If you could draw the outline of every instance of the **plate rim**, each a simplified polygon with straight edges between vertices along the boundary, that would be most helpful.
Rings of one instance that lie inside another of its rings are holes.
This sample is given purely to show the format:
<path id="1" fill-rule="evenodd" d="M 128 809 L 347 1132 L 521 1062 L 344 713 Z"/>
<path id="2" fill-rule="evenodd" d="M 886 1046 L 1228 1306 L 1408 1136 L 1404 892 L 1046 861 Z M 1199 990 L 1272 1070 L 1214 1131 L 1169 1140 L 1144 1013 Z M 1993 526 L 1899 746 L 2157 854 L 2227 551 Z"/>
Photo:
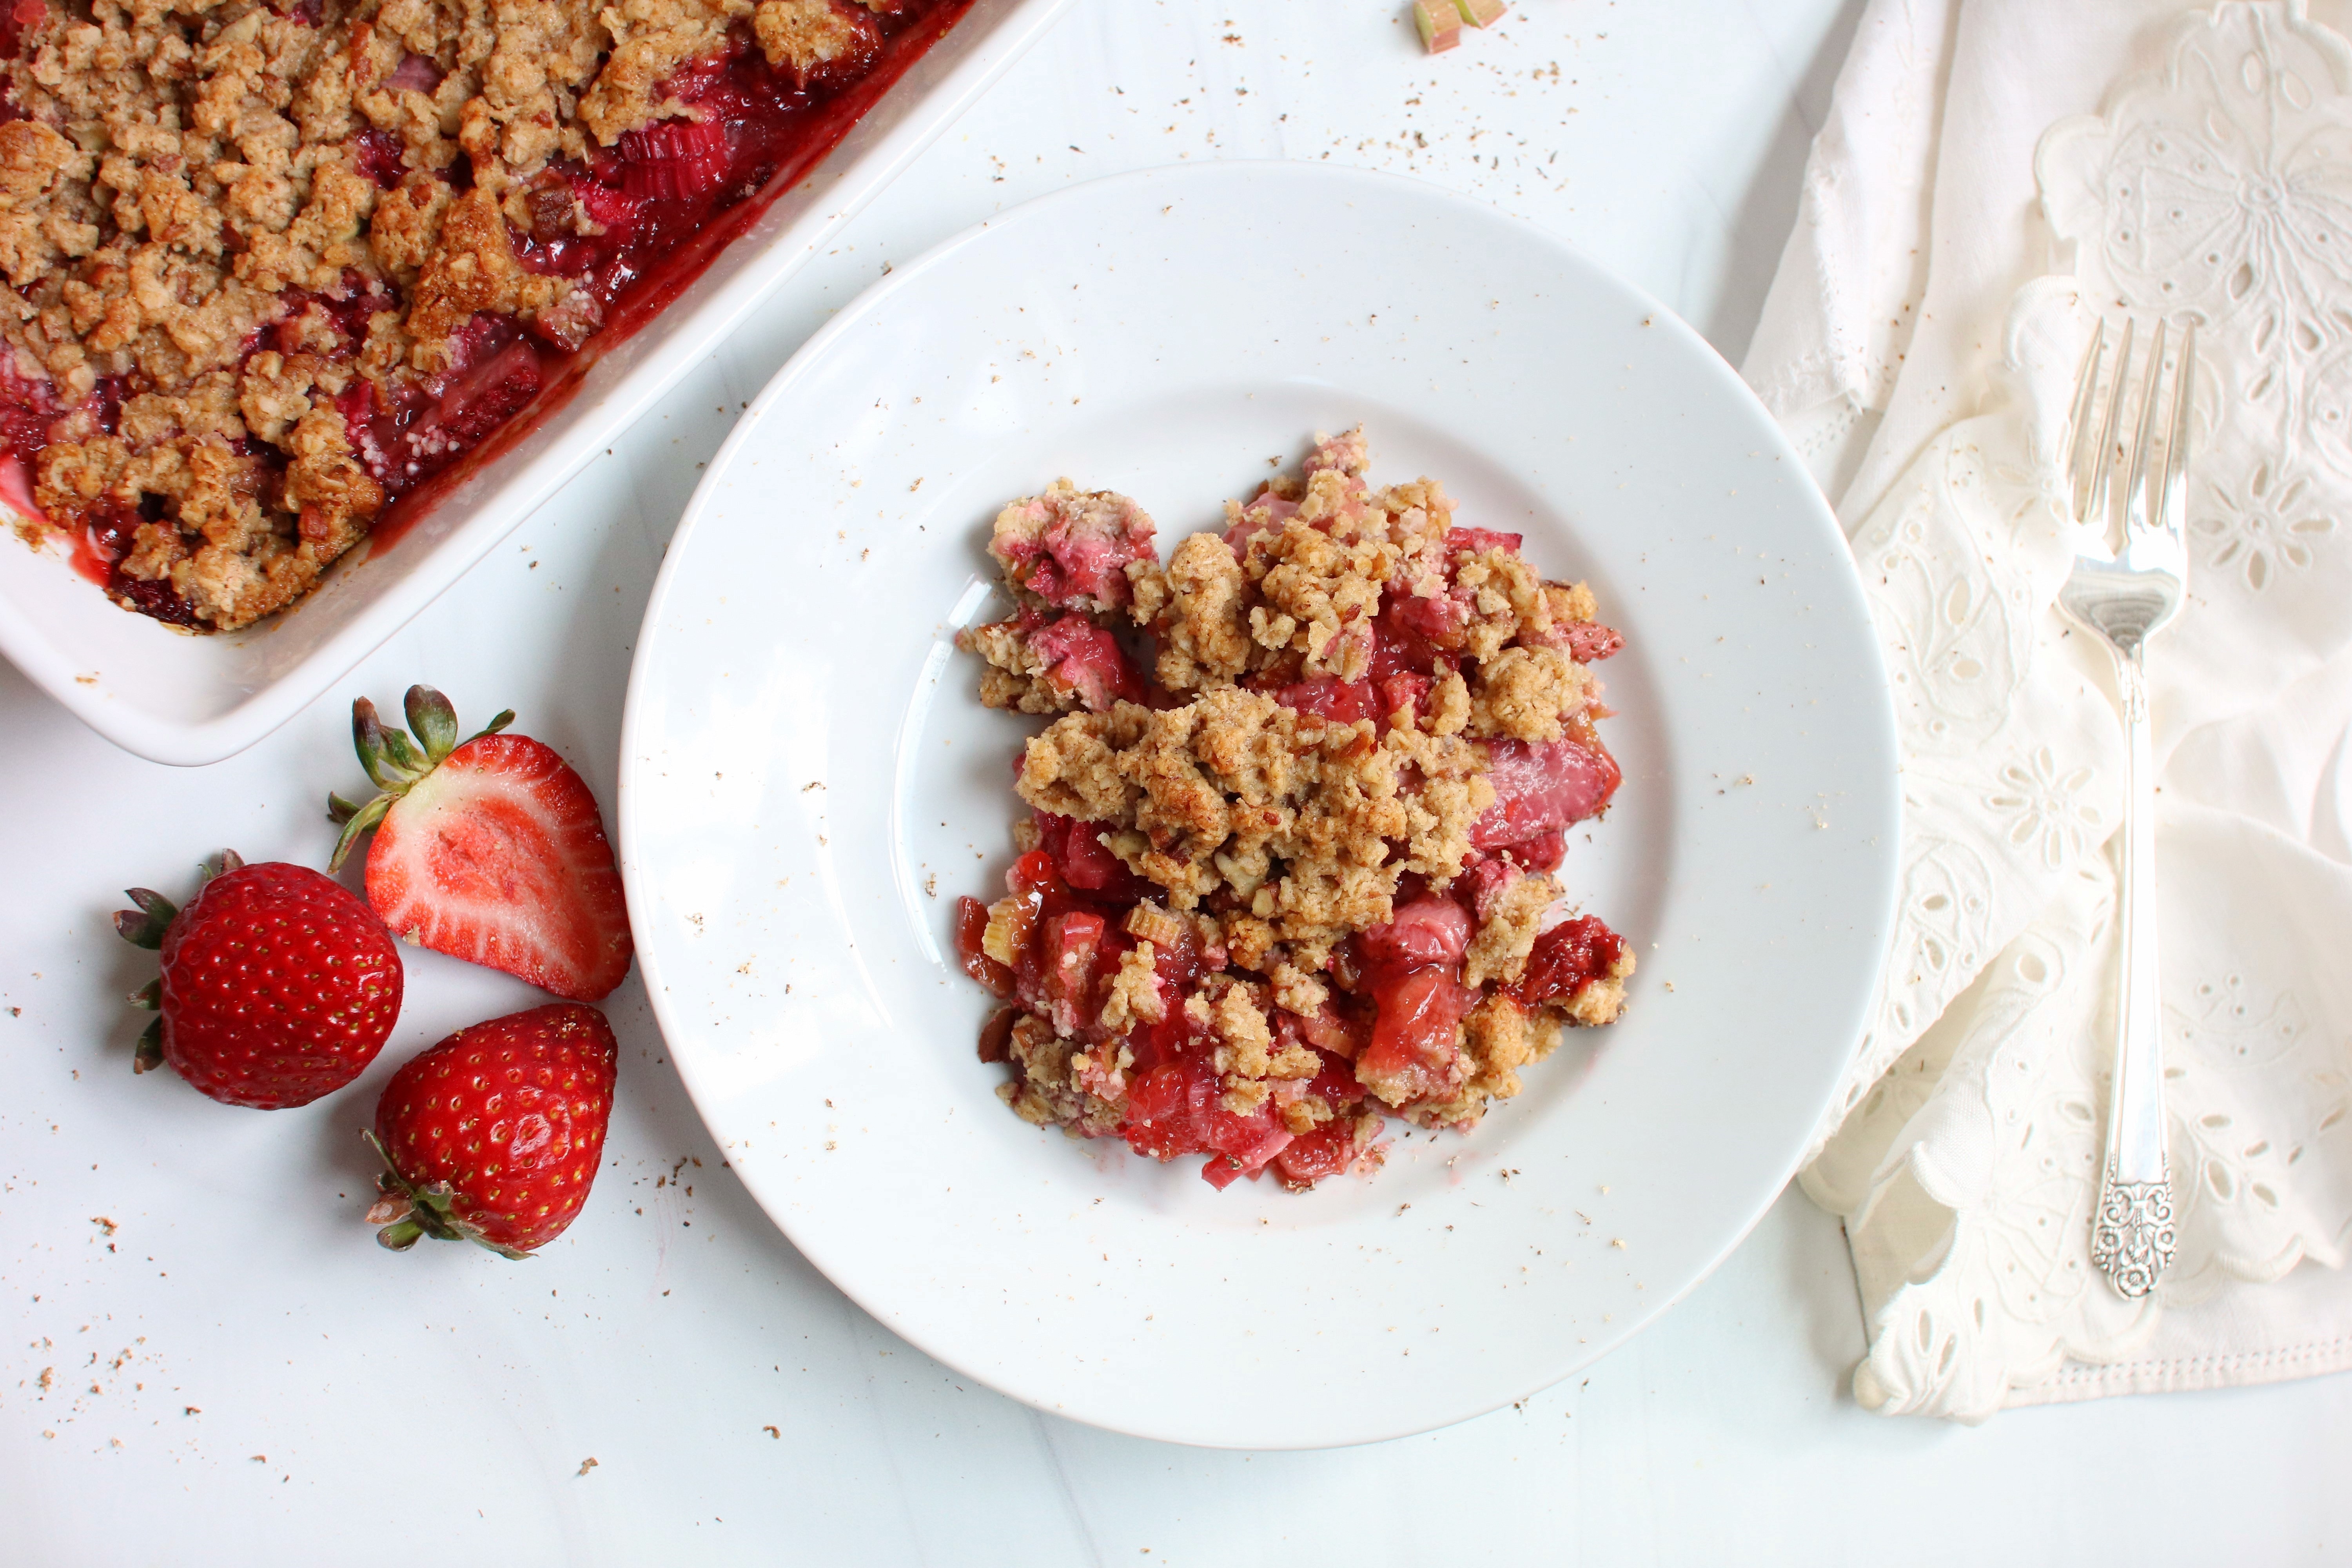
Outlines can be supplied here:
<path id="1" fill-rule="evenodd" d="M 1708 373 L 1756 407 L 1782 458 L 1803 478 L 1801 502 L 1838 542 L 1839 584 L 1865 625 L 1870 619 L 1866 596 L 1845 535 L 1788 437 L 1727 359 L 1691 325 L 1651 293 L 1609 270 L 1564 237 L 1501 208 L 1444 186 L 1386 172 L 1295 159 L 1221 159 L 1151 166 L 1079 182 L 1009 207 L 940 241 L 850 300 L 793 353 L 746 407 L 689 497 L 661 563 L 640 625 L 625 699 L 615 803 L 619 861 L 629 901 L 641 974 L 673 1067 L 714 1141 L 719 1132 L 705 1105 L 704 1079 L 676 1042 L 694 1037 L 673 1017 L 649 930 L 651 900 L 639 896 L 642 835 L 636 818 L 638 754 L 663 618 L 695 531 L 703 524 L 739 447 L 748 444 L 772 405 L 850 333 L 872 323 L 900 291 L 916 287 L 961 252 L 995 234 L 1135 185 L 1203 184 L 1257 175 L 1292 175 L 1391 195 L 1518 227 L 1652 311 L 1654 321 L 1703 350 Z M 772 1209 L 742 1170 L 734 1172 L 763 1215 L 834 1289 L 924 1354 L 1033 1409 L 1123 1435 L 1210 1449 L 1276 1451 L 1354 1447 L 1434 1431 L 1485 1415 L 1563 1381 L 1638 1337 L 1706 1281 L 1751 1235 L 1799 1172 L 1822 1117 L 1817 1113 L 1790 1143 L 1776 1181 L 1747 1207 L 1734 1233 L 1680 1289 L 1661 1295 L 1608 1343 L 1552 1371 L 1538 1371 L 1531 1386 L 1493 1398 L 1479 1396 L 1437 1419 L 1415 1418 L 1330 1441 L 1255 1442 L 1201 1436 L 1147 1421 L 1125 1421 L 1073 1411 L 1003 1381 L 971 1358 L 938 1344 L 885 1304 L 839 1277 L 803 1245 L 782 1204 Z M 1880 949 L 1893 931 L 1900 884 L 1901 758 L 1891 673 L 1875 637 L 1869 638 L 1872 748 L 1887 764 L 1876 785 L 1890 834 L 1874 872 L 1869 908 L 1854 910 L 1854 921 L 1878 933 Z M 1868 1004 L 1886 961 L 1883 952 L 1852 1001 L 1847 1061 L 1868 1027 Z M 1834 1100 L 1838 1080 L 1833 1077 L 1822 1098 L 1822 1113 Z"/>

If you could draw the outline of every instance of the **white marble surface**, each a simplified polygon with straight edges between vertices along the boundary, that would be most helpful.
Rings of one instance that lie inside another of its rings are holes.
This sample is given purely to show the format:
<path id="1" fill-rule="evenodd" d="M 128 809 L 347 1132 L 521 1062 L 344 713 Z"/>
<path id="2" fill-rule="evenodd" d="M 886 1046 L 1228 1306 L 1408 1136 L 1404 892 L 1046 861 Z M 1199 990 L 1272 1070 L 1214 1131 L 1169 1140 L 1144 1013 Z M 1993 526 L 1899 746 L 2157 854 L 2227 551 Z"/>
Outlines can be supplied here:
<path id="1" fill-rule="evenodd" d="M 1835 1225 L 1791 1194 L 1711 1282 L 1628 1351 L 1520 1407 L 1417 1439 L 1324 1454 L 1211 1454 L 1117 1437 L 1037 1415 L 956 1377 L 881 1331 L 794 1255 L 727 1173 L 677 1084 L 634 979 L 611 1005 L 625 1049 L 609 1163 L 582 1221 L 529 1266 L 444 1246 L 389 1258 L 360 1222 L 369 1166 L 356 1134 L 393 1065 L 457 1026 L 532 1000 L 519 982 L 416 953 L 407 1011 L 383 1060 L 354 1089 L 299 1112 L 237 1112 L 127 1067 L 137 957 L 106 926 L 123 885 L 183 888 L 198 856 L 226 843 L 253 857 L 322 858 L 324 792 L 353 785 L 346 702 L 432 680 L 477 718 L 509 703 L 610 801 L 621 695 L 638 614 L 676 514 L 735 408 L 817 323 L 884 268 L 996 209 L 1074 180 L 1187 156 L 1319 157 L 1423 174 L 1550 226 L 1678 307 L 1736 359 L 1750 330 L 1793 206 L 1801 159 L 1860 0 L 1520 0 L 1507 26 L 1424 61 L 1390 0 L 1089 0 L 723 353 L 337 692 L 253 752 L 196 773 L 143 764 L 109 747 L 0 668 L 0 1563 L 593 1563 L 1403 1564 L 1510 1560 L 1593 1563 L 2336 1562 L 2352 1542 L 2352 1381 L 2012 1413 L 1977 1431 L 1881 1420 L 1855 1409 L 1842 1384 L 1863 1344 L 1852 1276 Z"/>

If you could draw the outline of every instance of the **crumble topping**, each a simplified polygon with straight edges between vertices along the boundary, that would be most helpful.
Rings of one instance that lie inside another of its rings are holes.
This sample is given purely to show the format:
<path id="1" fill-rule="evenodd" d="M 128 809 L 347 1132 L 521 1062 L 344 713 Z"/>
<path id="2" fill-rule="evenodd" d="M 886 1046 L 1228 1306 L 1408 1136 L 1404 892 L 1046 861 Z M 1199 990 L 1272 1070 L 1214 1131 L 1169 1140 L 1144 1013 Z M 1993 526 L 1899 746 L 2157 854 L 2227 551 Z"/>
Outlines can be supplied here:
<path id="1" fill-rule="evenodd" d="M 1560 910 L 1565 829 L 1604 810 L 1620 775 L 1592 726 L 1608 714 L 1591 665 L 1622 647 L 1586 584 L 1546 582 L 1520 552 L 1518 535 L 1454 525 L 1455 504 L 1433 479 L 1374 489 L 1362 430 L 1318 439 L 1300 471 L 1228 508 L 1223 531 L 1191 534 L 1160 563 L 1150 518 L 1132 500 L 1060 482 L 1002 510 L 989 544 L 1016 605 L 1012 617 L 960 635 L 981 660 L 986 705 L 1054 719 L 1024 750 L 1014 788 L 1033 814 L 1013 831 L 1020 856 L 997 902 L 959 901 L 959 945 L 968 971 L 1008 1001 L 982 1035 L 982 1058 L 1011 1066 L 1002 1096 L 1024 1118 L 1164 1159 L 1205 1152 L 1213 1185 L 1271 1169 L 1291 1187 L 1379 1163 L 1383 1118 L 1466 1131 L 1556 1047 L 1563 1026 L 1607 1025 L 1620 1014 L 1634 955 L 1601 921 Z"/>
<path id="2" fill-rule="evenodd" d="M 283 14 L 246 0 L 19 0 L 0 24 L 0 77 L 13 117 L 0 130 L 0 457 L 18 465 L 41 517 L 18 520 L 34 542 L 52 526 L 87 542 L 120 602 L 192 629 L 235 629 L 294 602 L 391 504 L 530 405 L 548 380 L 547 362 L 582 348 L 648 262 L 631 258 L 651 225 L 675 242 L 758 188 L 780 162 L 808 89 L 835 88 L 865 72 L 929 0 L 311 0 Z"/>

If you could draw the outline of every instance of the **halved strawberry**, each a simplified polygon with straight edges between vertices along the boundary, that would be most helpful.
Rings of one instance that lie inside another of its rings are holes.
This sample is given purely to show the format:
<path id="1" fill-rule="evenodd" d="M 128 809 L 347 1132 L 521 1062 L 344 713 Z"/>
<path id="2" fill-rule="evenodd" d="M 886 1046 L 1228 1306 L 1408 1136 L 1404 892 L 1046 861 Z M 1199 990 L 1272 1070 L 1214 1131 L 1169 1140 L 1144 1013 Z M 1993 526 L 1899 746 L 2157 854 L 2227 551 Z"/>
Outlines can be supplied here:
<path id="1" fill-rule="evenodd" d="M 513 713 L 502 712 L 480 733 L 458 745 L 455 712 L 441 693 L 422 685 L 411 687 L 404 705 L 417 742 L 383 723 L 365 698 L 353 702 L 354 742 L 362 763 L 383 793 L 363 805 L 330 795 L 330 816 L 344 826 L 329 869 L 338 869 L 365 830 L 377 830 L 367 855 L 365 883 L 369 902 L 395 935 L 452 956 L 504 970 L 558 995 L 586 1002 L 607 996 L 627 973 L 633 952 L 622 886 L 595 801 L 581 777 L 551 749 L 527 737 L 501 733 Z"/>

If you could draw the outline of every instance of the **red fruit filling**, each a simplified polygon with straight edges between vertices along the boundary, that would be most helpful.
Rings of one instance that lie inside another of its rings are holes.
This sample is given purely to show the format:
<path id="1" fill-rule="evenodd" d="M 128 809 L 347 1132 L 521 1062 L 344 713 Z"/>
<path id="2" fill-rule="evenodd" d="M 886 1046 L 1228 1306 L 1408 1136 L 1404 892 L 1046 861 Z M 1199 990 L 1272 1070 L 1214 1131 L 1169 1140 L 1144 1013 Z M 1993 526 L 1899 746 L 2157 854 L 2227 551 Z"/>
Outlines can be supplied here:
<path id="1" fill-rule="evenodd" d="M 1551 742 L 1487 742 L 1489 763 L 1486 776 L 1496 792 L 1496 802 L 1473 825 L 1470 842 L 1478 848 L 1490 849 L 1521 844 L 1559 832 L 1602 811 L 1622 779 L 1617 764 L 1600 741 L 1588 733 Z"/>
<path id="2" fill-rule="evenodd" d="M 1521 980 L 1505 989 L 1526 1007 L 1572 1000 L 1595 981 L 1608 976 L 1625 953 L 1625 942 L 1596 917 L 1584 916 L 1556 926 L 1538 935 Z"/>

